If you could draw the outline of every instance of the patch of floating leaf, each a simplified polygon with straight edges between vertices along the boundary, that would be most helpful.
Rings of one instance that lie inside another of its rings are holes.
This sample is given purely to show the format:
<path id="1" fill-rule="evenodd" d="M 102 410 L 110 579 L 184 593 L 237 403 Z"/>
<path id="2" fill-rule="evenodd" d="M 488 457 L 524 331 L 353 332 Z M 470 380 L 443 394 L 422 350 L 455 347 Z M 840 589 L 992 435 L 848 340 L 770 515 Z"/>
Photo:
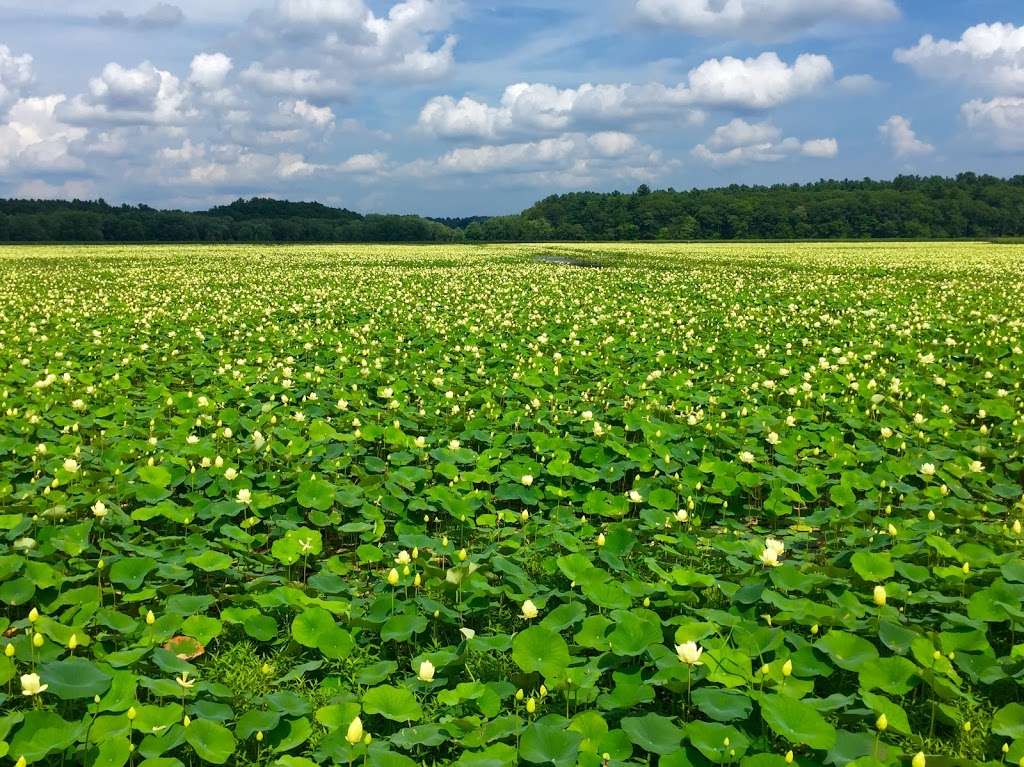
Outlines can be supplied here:
<path id="1" fill-rule="evenodd" d="M 1024 764 L 1024 562 L 1022 558 L 1024 247 L 867 244 L 576 247 L 0 249 L 0 758 L 14 764 L 162 767 L 189 765 L 582 765 L 889 765 Z M 583 260 L 613 269 L 552 268 Z"/>

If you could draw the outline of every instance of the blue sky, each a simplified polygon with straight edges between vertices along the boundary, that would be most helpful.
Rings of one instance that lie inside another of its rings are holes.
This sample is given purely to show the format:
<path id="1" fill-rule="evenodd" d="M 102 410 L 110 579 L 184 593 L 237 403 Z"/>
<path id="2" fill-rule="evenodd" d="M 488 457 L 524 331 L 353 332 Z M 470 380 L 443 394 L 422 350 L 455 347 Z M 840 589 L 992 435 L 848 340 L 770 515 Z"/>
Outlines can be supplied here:
<path id="1" fill-rule="evenodd" d="M 631 190 L 641 183 L 673 188 L 971 170 L 1007 175 L 1024 172 L 1024 8 L 1020 0 L 437 0 L 174 0 L 37 0 L 31 3 L 0 0 L 0 196 L 94 198 L 193 209 L 254 195 L 322 201 L 363 211 L 458 215 L 511 213 L 550 193 L 582 189 Z"/>

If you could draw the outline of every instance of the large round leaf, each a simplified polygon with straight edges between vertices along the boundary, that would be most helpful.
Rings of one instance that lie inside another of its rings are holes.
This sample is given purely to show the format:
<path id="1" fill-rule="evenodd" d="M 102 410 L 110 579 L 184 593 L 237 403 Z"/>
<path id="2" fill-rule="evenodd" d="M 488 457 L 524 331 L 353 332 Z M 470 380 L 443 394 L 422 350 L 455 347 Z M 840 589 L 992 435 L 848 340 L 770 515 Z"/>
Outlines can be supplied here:
<path id="1" fill-rule="evenodd" d="M 654 713 L 650 713 L 642 717 L 623 718 L 621 726 L 632 742 L 649 752 L 659 754 L 669 754 L 679 749 L 683 733 L 669 718 Z"/>
<path id="2" fill-rule="evenodd" d="M 333 505 L 336 494 L 336 487 L 327 481 L 320 479 L 309 479 L 300 483 L 297 492 L 297 499 L 299 504 L 304 507 L 327 512 Z"/>
<path id="3" fill-rule="evenodd" d="M 209 720 L 198 720 L 193 722 L 185 730 L 185 739 L 201 759 L 214 764 L 225 764 L 236 748 L 236 742 L 234 737 L 228 729 L 222 725 Z"/>
<path id="4" fill-rule="evenodd" d="M 759 698 L 762 715 L 766 723 L 780 736 L 790 743 L 807 745 L 814 749 L 825 750 L 831 749 L 836 741 L 837 733 L 834 727 L 826 721 L 814 707 L 803 701 L 785 695 L 767 694 Z"/>
<path id="5" fill-rule="evenodd" d="M 40 680 L 49 685 L 48 692 L 64 700 L 88 698 L 104 694 L 110 686 L 112 677 L 98 668 L 95 664 L 82 658 L 72 657 L 67 659 L 44 664 L 39 669 Z"/>
<path id="6" fill-rule="evenodd" d="M 385 685 L 368 690 L 365 694 L 363 700 L 363 710 L 368 714 L 378 714 L 393 721 L 406 722 L 418 721 L 422 716 L 422 708 L 413 693 L 407 689 Z"/>
<path id="7" fill-rule="evenodd" d="M 526 673 L 540 672 L 544 677 L 553 677 L 563 675 L 570 662 L 569 647 L 560 635 L 541 626 L 533 626 L 522 631 L 513 639 L 512 656 L 516 664 Z"/>
<path id="8" fill-rule="evenodd" d="M 575 764 L 579 746 L 583 739 L 582 735 L 569 729 L 538 723 L 534 723 L 527 728 L 521 737 L 519 753 L 522 759 L 537 764 L 553 764 L 565 767 Z"/>

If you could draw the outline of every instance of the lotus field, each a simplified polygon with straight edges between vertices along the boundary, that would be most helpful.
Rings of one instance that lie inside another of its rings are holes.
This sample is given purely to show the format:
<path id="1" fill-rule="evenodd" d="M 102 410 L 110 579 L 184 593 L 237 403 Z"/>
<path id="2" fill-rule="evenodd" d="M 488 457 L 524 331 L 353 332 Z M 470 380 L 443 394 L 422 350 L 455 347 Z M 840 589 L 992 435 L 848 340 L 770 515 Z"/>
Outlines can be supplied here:
<path id="1" fill-rule="evenodd" d="M 0 257 L 0 763 L 107 767 L 274 766 L 738 765 L 742 767 L 1024 765 L 1024 246 L 972 244 L 7 248 Z"/>

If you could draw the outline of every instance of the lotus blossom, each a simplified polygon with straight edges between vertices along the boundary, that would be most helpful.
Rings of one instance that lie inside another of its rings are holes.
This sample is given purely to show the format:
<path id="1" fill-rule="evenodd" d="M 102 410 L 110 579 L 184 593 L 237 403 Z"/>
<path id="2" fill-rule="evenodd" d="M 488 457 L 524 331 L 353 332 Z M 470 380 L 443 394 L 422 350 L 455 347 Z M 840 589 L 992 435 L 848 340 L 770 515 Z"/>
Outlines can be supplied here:
<path id="1" fill-rule="evenodd" d="M 42 684 L 38 673 L 21 675 L 20 679 L 23 695 L 31 697 L 40 695 L 48 689 L 48 684 Z"/>
<path id="2" fill-rule="evenodd" d="M 690 666 L 698 666 L 703 665 L 701 658 L 704 649 L 692 640 L 676 646 L 675 647 L 679 660 L 683 663 Z"/>

